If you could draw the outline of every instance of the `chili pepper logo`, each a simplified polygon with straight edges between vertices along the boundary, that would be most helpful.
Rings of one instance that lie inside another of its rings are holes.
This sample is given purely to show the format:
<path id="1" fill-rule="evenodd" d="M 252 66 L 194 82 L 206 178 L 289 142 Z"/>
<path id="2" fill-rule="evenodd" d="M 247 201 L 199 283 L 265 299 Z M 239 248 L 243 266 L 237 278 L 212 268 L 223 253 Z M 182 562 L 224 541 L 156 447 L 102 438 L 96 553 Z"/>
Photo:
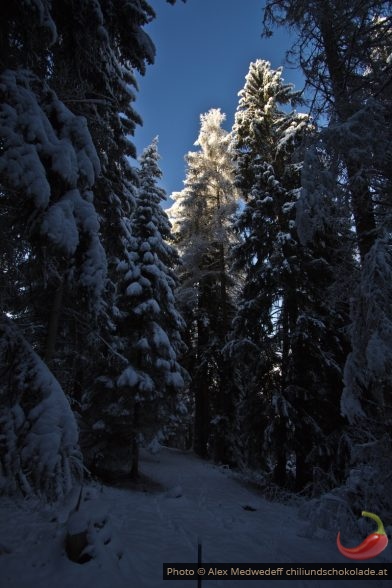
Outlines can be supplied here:
<path id="1" fill-rule="evenodd" d="M 369 517 L 376 521 L 378 527 L 376 531 L 368 536 L 361 544 L 353 548 L 347 548 L 343 546 L 340 541 L 340 531 L 338 532 L 337 539 L 337 546 L 341 554 L 349 559 L 358 560 L 364 560 L 371 559 L 379 555 L 388 545 L 388 539 L 381 519 L 376 515 L 370 512 L 362 511 L 362 516 Z"/>

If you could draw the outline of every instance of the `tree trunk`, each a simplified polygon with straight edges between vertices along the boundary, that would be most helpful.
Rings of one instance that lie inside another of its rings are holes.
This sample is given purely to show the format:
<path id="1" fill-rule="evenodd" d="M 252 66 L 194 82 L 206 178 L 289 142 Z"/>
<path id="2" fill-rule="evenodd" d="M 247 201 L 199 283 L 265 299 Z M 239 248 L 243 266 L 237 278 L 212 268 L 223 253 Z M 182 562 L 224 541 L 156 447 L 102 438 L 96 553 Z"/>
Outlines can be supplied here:
<path id="1" fill-rule="evenodd" d="M 218 386 L 216 402 L 216 414 L 222 419 L 216 424 L 214 439 L 214 461 L 217 463 L 228 463 L 228 445 L 229 447 L 228 432 L 230 418 L 229 393 L 228 393 L 230 384 L 229 379 L 229 366 L 220 352 L 220 356 L 217 359 L 219 373 L 218 374 L 219 381 Z M 218 319 L 220 323 L 218 327 L 219 341 L 221 348 L 224 346 L 229 329 L 228 320 L 228 305 L 227 282 L 224 246 L 221 242 L 218 246 L 218 258 L 219 266 L 220 288 L 219 295 L 220 311 Z"/>
<path id="2" fill-rule="evenodd" d="M 341 122 L 345 122 L 353 115 L 357 108 L 348 92 L 347 85 L 347 68 L 338 51 L 338 40 L 333 26 L 334 16 L 327 2 L 323 2 L 319 22 L 320 30 L 325 51 L 326 62 L 328 67 L 337 116 Z M 374 243 L 376 236 L 376 225 L 372 200 L 367 179 L 363 176 L 360 162 L 344 154 L 345 163 L 348 177 L 359 252 L 362 264 L 366 255 Z"/>
<path id="3" fill-rule="evenodd" d="M 206 374 L 203 369 L 200 374 L 200 367 L 199 369 L 199 374 L 194 378 L 192 387 L 194 391 L 195 405 L 194 438 L 194 450 L 197 455 L 204 458 L 208 457 L 209 423 L 209 416 L 208 395 L 209 391 L 206 379 Z"/>
<path id="4" fill-rule="evenodd" d="M 311 470 L 306 460 L 307 454 L 307 450 L 305 451 L 300 450 L 296 452 L 296 465 L 295 486 L 295 490 L 298 492 L 302 491 L 307 485 L 313 481 L 313 478 Z M 306 447 L 306 443 L 304 443 L 304 447 Z"/>
<path id="5" fill-rule="evenodd" d="M 63 281 L 61 281 L 59 285 L 55 290 L 52 304 L 49 317 L 45 351 L 44 358 L 46 363 L 49 364 L 53 358 L 55 350 L 57 336 L 62 305 L 64 288 Z"/>
<path id="6" fill-rule="evenodd" d="M 130 476 L 132 480 L 137 480 L 139 476 L 139 448 L 138 437 L 139 415 L 139 408 L 137 403 L 135 403 L 134 411 L 133 426 L 132 438 L 131 443 L 131 457 L 132 463 L 131 467 Z"/>
<path id="7" fill-rule="evenodd" d="M 137 434 L 133 434 L 132 439 L 132 449 L 131 453 L 132 459 L 132 464 L 131 469 L 130 476 L 132 480 L 137 480 L 139 476 L 139 447 L 137 438 Z"/>
<path id="8" fill-rule="evenodd" d="M 206 284 L 200 284 L 199 301 L 199 311 L 200 315 L 197 321 L 197 348 L 196 359 L 194 368 L 195 370 L 191 386 L 193 392 L 195 405 L 194 438 L 194 452 L 204 458 L 208 456 L 208 442 L 210 434 L 210 411 L 209 407 L 210 381 L 208 362 L 209 328 L 205 321 L 205 311 L 209 298 L 208 294 L 209 290 Z"/>
<path id="9" fill-rule="evenodd" d="M 275 438 L 276 446 L 276 462 L 275 467 L 273 473 L 273 482 L 283 488 L 286 484 L 287 479 L 286 468 L 287 461 L 286 448 L 287 441 L 286 426 L 283 418 L 279 416 L 279 422 L 276 428 Z"/>

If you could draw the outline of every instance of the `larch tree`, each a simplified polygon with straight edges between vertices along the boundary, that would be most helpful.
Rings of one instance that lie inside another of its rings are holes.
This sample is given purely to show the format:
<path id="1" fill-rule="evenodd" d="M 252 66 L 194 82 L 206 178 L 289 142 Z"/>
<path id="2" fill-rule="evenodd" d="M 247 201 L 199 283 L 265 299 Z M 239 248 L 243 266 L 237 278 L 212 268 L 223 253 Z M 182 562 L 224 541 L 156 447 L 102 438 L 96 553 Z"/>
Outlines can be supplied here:
<path id="1" fill-rule="evenodd" d="M 194 449 L 200 456 L 212 455 L 216 461 L 225 462 L 230 461 L 230 450 L 228 441 L 232 410 L 230 371 L 222 350 L 229 330 L 232 313 L 232 281 L 229 275 L 227 261 L 228 248 L 233 239 L 229 219 L 236 207 L 237 192 L 234 185 L 234 172 L 229 134 L 221 127 L 225 117 L 218 108 L 201 115 L 201 128 L 196 144 L 200 150 L 188 153 L 186 158 L 187 170 L 184 190 L 171 195 L 175 202 L 170 213 L 174 221 L 174 235 L 181 257 L 179 298 L 187 321 L 189 350 L 188 357 L 188 368 L 192 375 L 191 389 L 195 404 Z"/>

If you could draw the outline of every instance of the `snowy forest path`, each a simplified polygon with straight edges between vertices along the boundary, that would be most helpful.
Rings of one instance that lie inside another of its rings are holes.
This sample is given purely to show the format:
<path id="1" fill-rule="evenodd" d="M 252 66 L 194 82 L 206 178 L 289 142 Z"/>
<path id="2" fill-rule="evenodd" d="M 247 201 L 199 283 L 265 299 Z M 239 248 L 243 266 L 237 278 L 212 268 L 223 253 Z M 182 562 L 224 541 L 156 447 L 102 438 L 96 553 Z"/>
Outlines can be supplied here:
<path id="1" fill-rule="evenodd" d="M 316 533 L 312 537 L 303 530 L 310 522 L 301 520 L 295 507 L 267 501 L 257 491 L 242 484 L 227 469 L 215 466 L 187 452 L 164 448 L 156 455 L 142 451 L 141 469 L 145 482 L 138 490 L 95 485 L 85 489 L 83 507 L 90 521 L 105 521 L 104 526 L 96 532 L 95 558 L 84 565 L 72 563 L 64 553 L 64 516 L 57 509 L 55 517 L 50 509 L 32 512 L 28 505 L 13 505 L 10 501 L 0 505 L 0 544 L 5 544 L 9 553 L 0 554 L 0 588 L 32 588 L 31 578 L 34 577 L 34 588 L 92 588 L 196 588 L 196 582 L 188 580 L 164 581 L 162 577 L 162 563 L 197 562 L 197 539 L 201 539 L 203 550 L 203 563 L 276 563 L 281 562 L 292 563 L 297 567 L 306 562 L 333 562 L 348 563 L 337 551 L 334 535 Z M 312 580 L 288 582 L 281 580 L 278 588 L 332 588 L 337 582 Z M 242 580 L 231 581 L 204 579 L 203 588 L 245 588 L 249 585 Z M 366 582 L 366 588 L 379 588 L 384 584 L 378 580 Z M 354 588 L 356 584 L 352 580 L 345 582 L 345 588 Z"/>
<path id="2" fill-rule="evenodd" d="M 153 455 L 143 452 L 141 468 L 143 474 L 167 489 L 152 496 L 146 493 L 137 513 L 140 523 L 132 528 L 128 527 L 126 544 L 136 546 L 138 555 L 135 559 L 140 563 L 144 558 L 145 567 L 156 568 L 156 574 L 161 574 L 161 562 L 195 562 L 197 558 L 197 542 L 199 537 L 202 543 L 204 563 L 223 562 L 295 562 L 299 567 L 302 562 L 344 562 L 337 550 L 334 538 L 305 537 L 302 529 L 310 524 L 299 519 L 297 508 L 267 501 L 255 490 L 235 479 L 228 470 L 203 460 L 191 453 L 165 448 L 159 454 Z M 279 583 L 280 588 L 317 588 L 322 585 L 316 580 Z M 151 584 L 151 588 L 156 586 L 180 588 L 193 588 L 193 582 L 177 580 Z M 228 585 L 222 580 L 204 580 L 203 585 L 219 588 Z M 230 581 L 230 588 L 244 587 L 244 581 Z M 321 584 L 326 588 L 334 583 L 325 581 Z M 344 587 L 354 588 L 354 584 L 349 581 Z M 122 508 L 120 500 L 115 508 Z M 382 584 L 375 582 L 373 588 Z M 243 507 L 250 507 L 255 510 L 247 510 Z M 155 556 L 151 560 L 152 550 Z M 112 516 L 118 518 L 113 511 Z"/>

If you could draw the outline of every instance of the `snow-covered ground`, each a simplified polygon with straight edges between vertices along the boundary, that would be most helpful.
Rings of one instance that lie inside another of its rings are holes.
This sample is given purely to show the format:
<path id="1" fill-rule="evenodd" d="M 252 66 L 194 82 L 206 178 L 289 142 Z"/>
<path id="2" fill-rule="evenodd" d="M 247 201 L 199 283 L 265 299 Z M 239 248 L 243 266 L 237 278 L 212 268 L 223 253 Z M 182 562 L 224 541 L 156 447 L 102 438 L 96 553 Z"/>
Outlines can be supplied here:
<path id="1" fill-rule="evenodd" d="M 261 495 L 234 479 L 228 471 L 201 460 L 192 454 L 163 448 L 157 455 L 143 454 L 141 472 L 158 483 L 137 489 L 90 486 L 84 489 L 82 512 L 96 523 L 90 530 L 95 557 L 83 565 L 71 562 L 64 553 L 65 524 L 71 504 L 75 505 L 77 496 L 71 497 L 68 506 L 56 512 L 48 508 L 44 510 L 36 504 L 3 499 L 0 503 L 0 588 L 196 588 L 196 580 L 163 581 L 162 576 L 162 562 L 196 562 L 197 538 L 202 538 L 204 562 L 287 562 L 296 564 L 318 562 L 348 563 L 337 551 L 334 536 L 325 532 L 309 537 L 304 531 L 305 522 L 299 518 L 296 508 L 266 501 Z M 262 586 L 270 585 L 282 588 L 334 586 L 336 582 L 310 579 L 294 581 L 263 581 Z M 203 586 L 234 588 L 262 585 L 260 581 L 203 580 Z M 368 580 L 359 583 L 364 588 L 387 587 L 387 582 Z M 374 562 L 390 561 L 390 547 Z M 344 588 L 354 588 L 358 583 L 350 580 L 343 583 Z M 256 510 L 245 510 L 246 505 Z"/>

